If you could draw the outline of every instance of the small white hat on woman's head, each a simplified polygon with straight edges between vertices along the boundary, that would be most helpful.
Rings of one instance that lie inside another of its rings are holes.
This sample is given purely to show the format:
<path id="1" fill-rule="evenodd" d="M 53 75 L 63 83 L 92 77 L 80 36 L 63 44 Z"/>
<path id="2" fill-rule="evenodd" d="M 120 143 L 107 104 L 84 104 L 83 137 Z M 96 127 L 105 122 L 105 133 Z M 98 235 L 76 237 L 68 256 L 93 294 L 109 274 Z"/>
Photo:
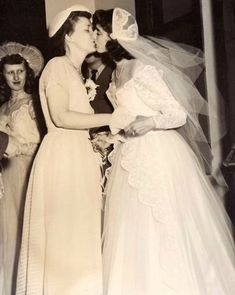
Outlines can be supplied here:
<path id="1" fill-rule="evenodd" d="M 62 26 L 67 19 L 71 12 L 80 11 L 85 11 L 89 13 L 91 13 L 89 9 L 86 7 L 82 5 L 76 4 L 78 5 L 74 5 L 60 12 L 54 17 L 49 25 L 48 32 L 49 30 L 49 37 L 53 37 L 56 33 Z"/>

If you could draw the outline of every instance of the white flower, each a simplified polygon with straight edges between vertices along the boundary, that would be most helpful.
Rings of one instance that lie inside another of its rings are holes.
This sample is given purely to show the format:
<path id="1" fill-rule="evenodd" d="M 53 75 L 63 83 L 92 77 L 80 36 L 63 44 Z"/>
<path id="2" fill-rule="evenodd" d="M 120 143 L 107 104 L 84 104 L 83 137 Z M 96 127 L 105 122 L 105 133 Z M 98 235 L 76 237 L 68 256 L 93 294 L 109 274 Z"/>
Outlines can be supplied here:
<path id="1" fill-rule="evenodd" d="M 97 92 L 96 88 L 100 86 L 96 84 L 95 85 L 94 81 L 89 78 L 88 78 L 85 83 L 85 87 L 86 87 L 89 100 L 89 101 L 93 101 L 95 97 Z"/>

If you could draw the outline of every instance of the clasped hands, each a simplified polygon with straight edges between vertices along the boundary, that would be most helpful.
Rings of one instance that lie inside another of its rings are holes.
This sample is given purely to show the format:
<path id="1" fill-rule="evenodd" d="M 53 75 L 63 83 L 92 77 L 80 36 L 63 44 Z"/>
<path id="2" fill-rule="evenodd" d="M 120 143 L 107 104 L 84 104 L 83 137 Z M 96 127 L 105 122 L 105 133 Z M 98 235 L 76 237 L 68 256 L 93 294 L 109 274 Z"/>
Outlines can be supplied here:
<path id="1" fill-rule="evenodd" d="M 153 118 L 154 117 L 138 116 L 137 115 L 136 119 L 125 128 L 124 127 L 125 136 L 127 137 L 131 137 L 140 136 L 145 134 L 150 131 L 155 129 L 155 122 Z"/>

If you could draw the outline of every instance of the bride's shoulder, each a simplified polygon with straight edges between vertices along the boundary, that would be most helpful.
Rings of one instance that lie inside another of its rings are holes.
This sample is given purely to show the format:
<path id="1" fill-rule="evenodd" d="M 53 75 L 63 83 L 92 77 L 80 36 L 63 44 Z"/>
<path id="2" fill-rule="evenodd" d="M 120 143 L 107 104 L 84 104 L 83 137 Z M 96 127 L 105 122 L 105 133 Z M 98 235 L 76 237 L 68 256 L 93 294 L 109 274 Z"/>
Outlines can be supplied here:
<path id="1" fill-rule="evenodd" d="M 140 61 L 136 59 L 131 59 L 126 62 L 126 66 L 124 67 L 124 71 L 131 77 L 135 76 L 136 74 L 137 73 L 144 68 L 145 65 Z"/>
<path id="2" fill-rule="evenodd" d="M 143 69 L 145 65 L 140 61 L 136 59 L 132 59 L 130 60 L 126 60 L 124 61 L 122 69 L 120 71 L 122 80 L 125 82 L 131 80 Z"/>

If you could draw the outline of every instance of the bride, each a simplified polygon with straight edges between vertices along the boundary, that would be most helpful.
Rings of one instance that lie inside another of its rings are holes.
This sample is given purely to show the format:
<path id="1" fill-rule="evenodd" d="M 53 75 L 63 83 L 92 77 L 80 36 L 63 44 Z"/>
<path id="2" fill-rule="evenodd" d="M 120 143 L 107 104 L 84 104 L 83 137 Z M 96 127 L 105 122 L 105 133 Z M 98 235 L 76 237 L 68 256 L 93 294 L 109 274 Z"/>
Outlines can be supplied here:
<path id="1" fill-rule="evenodd" d="M 104 275 L 104 295 L 218 295 L 235 295 L 235 263 L 234 246 L 229 226 L 229 220 L 218 196 L 206 176 L 203 165 L 207 163 L 206 151 L 200 148 L 200 143 L 209 148 L 197 119 L 198 113 L 206 113 L 202 108 L 205 103 L 191 81 L 183 72 L 183 66 L 177 58 L 180 54 L 176 47 L 166 48 L 171 43 L 159 40 L 158 45 L 138 35 L 138 28 L 134 17 L 124 9 L 116 8 L 112 10 L 98 10 L 92 18 L 97 30 L 97 52 L 107 51 L 116 63 L 117 67 L 109 91 L 109 96 L 115 107 L 109 126 L 114 135 L 124 128 L 127 135 L 115 148 L 112 157 L 112 168 L 109 176 L 104 226 L 104 244 L 103 253 Z M 200 63 L 197 57 L 186 53 L 183 62 L 190 67 Z"/>

